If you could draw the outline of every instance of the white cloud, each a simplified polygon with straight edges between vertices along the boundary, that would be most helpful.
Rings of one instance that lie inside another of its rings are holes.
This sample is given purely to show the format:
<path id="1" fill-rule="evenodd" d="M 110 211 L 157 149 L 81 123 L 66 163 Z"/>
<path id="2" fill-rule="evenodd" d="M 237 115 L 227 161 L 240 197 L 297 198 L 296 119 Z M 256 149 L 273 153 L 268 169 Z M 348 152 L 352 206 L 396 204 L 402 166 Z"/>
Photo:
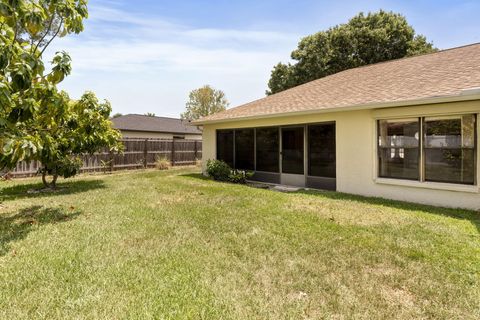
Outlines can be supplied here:
<path id="1" fill-rule="evenodd" d="M 193 28 L 177 24 L 152 16 L 142 16 L 121 10 L 110 1 L 100 6 L 91 6 L 89 19 L 84 34 L 59 39 L 49 51 L 66 50 L 73 58 L 73 74 L 62 83 L 62 87 L 76 97 L 86 90 L 93 90 L 101 97 L 111 100 L 115 112 L 130 113 L 154 112 L 158 115 L 178 116 L 183 110 L 186 98 L 190 90 L 207 83 L 225 91 L 233 106 L 258 98 L 263 97 L 272 66 L 279 61 L 288 59 L 289 53 L 295 46 L 300 36 L 293 34 L 286 34 L 268 30 L 242 30 Z"/>

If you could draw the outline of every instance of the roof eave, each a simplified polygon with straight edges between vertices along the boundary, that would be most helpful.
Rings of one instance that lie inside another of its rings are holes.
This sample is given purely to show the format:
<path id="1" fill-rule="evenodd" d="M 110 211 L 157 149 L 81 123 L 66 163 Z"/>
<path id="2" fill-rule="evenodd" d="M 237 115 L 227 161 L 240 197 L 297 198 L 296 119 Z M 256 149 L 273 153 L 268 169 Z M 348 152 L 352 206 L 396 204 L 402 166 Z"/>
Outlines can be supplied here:
<path id="1" fill-rule="evenodd" d="M 373 103 L 341 107 L 317 109 L 306 110 L 302 111 L 286 112 L 253 116 L 208 120 L 201 121 L 201 119 L 191 122 L 195 125 L 203 125 L 239 121 L 256 119 L 275 118 L 280 117 L 302 115 L 323 113 L 340 112 L 374 109 L 398 107 L 432 104 L 477 100 L 480 100 L 480 92 L 477 90 L 466 90 L 460 94 L 452 95 L 438 96 L 419 99 L 406 100 L 389 102 Z"/>
<path id="2" fill-rule="evenodd" d="M 151 130 L 133 129 L 124 129 L 115 127 L 115 129 L 122 131 L 129 132 L 136 132 L 155 133 L 163 133 L 170 134 L 168 133 L 175 134 L 186 134 L 197 135 L 201 135 L 202 133 L 201 131 L 197 132 L 193 132 L 177 131 L 165 131 Z"/>

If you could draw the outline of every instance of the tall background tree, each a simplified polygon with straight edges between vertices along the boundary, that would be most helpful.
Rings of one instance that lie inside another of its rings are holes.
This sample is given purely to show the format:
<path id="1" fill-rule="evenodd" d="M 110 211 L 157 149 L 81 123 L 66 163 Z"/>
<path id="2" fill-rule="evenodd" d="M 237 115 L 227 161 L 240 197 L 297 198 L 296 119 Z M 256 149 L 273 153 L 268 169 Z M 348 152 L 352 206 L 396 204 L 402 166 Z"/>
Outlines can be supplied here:
<path id="1" fill-rule="evenodd" d="M 181 114 L 181 118 L 189 121 L 198 119 L 202 117 L 206 116 L 226 110 L 229 104 L 228 100 L 227 100 L 223 91 L 215 89 L 208 85 L 206 85 L 198 89 L 192 90 L 189 94 L 189 99 L 186 104 L 186 111 Z"/>
<path id="2" fill-rule="evenodd" d="M 66 52 L 57 52 L 51 62 L 51 69 L 46 73 L 43 58 L 44 52 L 56 37 L 62 37 L 72 33 L 80 33 L 83 29 L 83 21 L 88 15 L 86 0 L 0 0 L 0 169 L 12 168 L 20 161 L 39 160 L 42 164 L 41 172 L 45 185 L 54 187 L 58 175 L 68 177 L 77 173 L 80 166 L 79 155 L 93 152 L 103 147 L 118 149 L 119 133 L 111 127 L 109 119 L 111 108 L 108 102 L 100 103 L 93 93 L 87 93 L 78 101 L 72 101 L 66 93 L 57 89 L 57 85 L 71 72 L 71 58 Z M 53 175 L 52 184 L 47 183 L 46 178 L 47 173 Z"/>
<path id="3" fill-rule="evenodd" d="M 268 85 L 269 89 L 266 93 L 273 94 L 304 83 L 348 69 L 379 62 L 436 51 L 432 43 L 428 42 L 424 36 L 418 35 L 403 15 L 381 10 L 378 12 L 365 14 L 361 13 L 351 19 L 345 24 L 341 24 L 331 28 L 303 38 L 298 44 L 298 48 L 291 53 L 291 58 L 296 62 L 287 64 L 279 63 L 273 68 Z"/>

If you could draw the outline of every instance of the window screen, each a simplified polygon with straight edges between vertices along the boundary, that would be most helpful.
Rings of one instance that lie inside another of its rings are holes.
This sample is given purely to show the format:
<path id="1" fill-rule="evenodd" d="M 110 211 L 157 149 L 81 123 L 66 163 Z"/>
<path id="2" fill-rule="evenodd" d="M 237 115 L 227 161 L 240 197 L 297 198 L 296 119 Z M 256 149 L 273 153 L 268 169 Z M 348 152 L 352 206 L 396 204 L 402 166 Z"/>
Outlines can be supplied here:
<path id="1" fill-rule="evenodd" d="M 272 128 L 260 128 L 256 129 L 256 171 L 275 172 L 279 172 L 279 127 L 274 127 Z"/>
<path id="2" fill-rule="evenodd" d="M 217 130 L 217 159 L 222 160 L 228 164 L 233 168 L 234 166 L 234 130 Z"/>
<path id="3" fill-rule="evenodd" d="M 237 169 L 250 170 L 254 170 L 254 141 L 254 129 L 236 129 L 235 132 L 235 166 Z"/>
<path id="4" fill-rule="evenodd" d="M 336 178 L 336 158 L 335 135 L 335 123 L 327 124 L 312 125 L 308 126 L 308 174 L 312 176 Z"/>

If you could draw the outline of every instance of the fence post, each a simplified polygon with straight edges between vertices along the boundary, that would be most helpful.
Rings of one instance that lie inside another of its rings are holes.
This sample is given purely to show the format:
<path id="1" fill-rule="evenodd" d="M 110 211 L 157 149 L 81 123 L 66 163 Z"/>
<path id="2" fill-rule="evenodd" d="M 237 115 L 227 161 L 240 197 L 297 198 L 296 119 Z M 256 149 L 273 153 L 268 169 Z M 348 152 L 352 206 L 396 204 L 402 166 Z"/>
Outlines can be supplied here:
<path id="1" fill-rule="evenodd" d="M 197 142 L 195 139 L 194 144 L 194 161 L 196 162 L 198 159 L 198 151 Z"/>
<path id="2" fill-rule="evenodd" d="M 109 152 L 109 160 L 110 172 L 113 172 L 114 170 L 114 157 L 113 152 L 111 149 Z"/>
<path id="3" fill-rule="evenodd" d="M 148 164 L 148 158 L 147 160 L 148 152 L 148 139 L 145 139 L 144 144 L 144 168 L 147 168 Z"/>
<path id="4" fill-rule="evenodd" d="M 171 157 L 171 165 L 174 166 L 175 164 L 175 138 L 172 139 Z"/>

